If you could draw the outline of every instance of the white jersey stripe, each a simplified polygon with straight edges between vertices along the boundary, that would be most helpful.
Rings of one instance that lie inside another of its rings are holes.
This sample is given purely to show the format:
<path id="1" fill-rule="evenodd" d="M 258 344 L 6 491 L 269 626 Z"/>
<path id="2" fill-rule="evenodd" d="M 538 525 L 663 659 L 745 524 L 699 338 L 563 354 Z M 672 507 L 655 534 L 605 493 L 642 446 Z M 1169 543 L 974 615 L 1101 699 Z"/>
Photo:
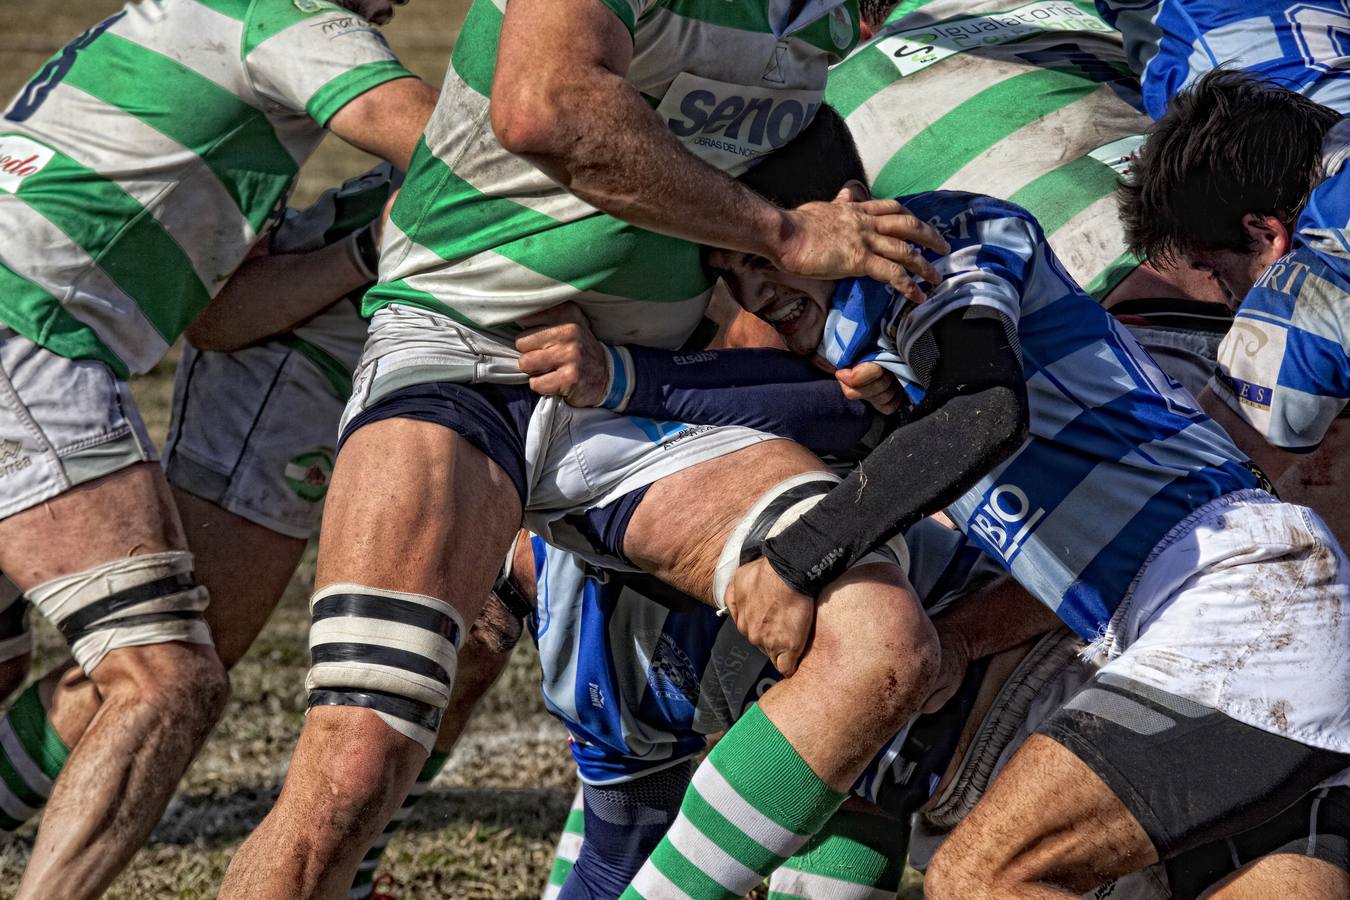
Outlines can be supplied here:
<path id="1" fill-rule="evenodd" d="M 785 866 L 772 873 L 769 891 L 814 900 L 895 900 L 895 892 L 820 874 L 802 871 Z"/>
<path id="2" fill-rule="evenodd" d="M 184 251 L 200 281 L 213 296 L 258 237 L 223 184 L 196 153 L 134 117 L 70 85 L 61 84 L 51 92 L 52 101 L 95 109 L 101 126 L 99 136 L 91 138 L 78 122 L 53 122 L 45 128 L 41 140 L 115 184 L 145 207 Z M 176 181 L 167 183 L 158 172 L 131 169 L 125 164 L 129 156 L 141 159 L 155 159 L 177 169 Z M 213 216 L 201 215 L 207 209 L 215 211 Z M 173 202 L 162 202 L 172 192 Z M 128 177 L 134 172 L 142 177 Z"/>
<path id="3" fill-rule="evenodd" d="M 82 248 L 72 242 L 59 228 L 13 195 L 0 192 L 0 220 L 15 224 L 27 237 L 26 246 L 40 246 L 45 249 L 41 255 L 29 253 L 9 254 L 0 245 L 0 261 L 20 276 L 34 283 L 57 299 L 71 314 L 90 327 L 105 345 L 135 370 L 142 365 L 147 372 L 169 349 L 135 301 L 122 291 Z"/>
<path id="4" fill-rule="evenodd" d="M 261 109 L 261 104 L 239 65 L 238 51 L 243 41 L 243 23 L 222 14 L 199 2 L 178 2 L 169 13 L 154 3 L 128 4 L 125 8 L 127 14 L 110 28 L 108 32 L 170 59 L 224 89 L 251 106 Z M 160 24 L 166 15 L 172 15 L 178 27 L 172 31 Z M 228 52 L 221 52 L 222 45 L 228 48 Z"/>

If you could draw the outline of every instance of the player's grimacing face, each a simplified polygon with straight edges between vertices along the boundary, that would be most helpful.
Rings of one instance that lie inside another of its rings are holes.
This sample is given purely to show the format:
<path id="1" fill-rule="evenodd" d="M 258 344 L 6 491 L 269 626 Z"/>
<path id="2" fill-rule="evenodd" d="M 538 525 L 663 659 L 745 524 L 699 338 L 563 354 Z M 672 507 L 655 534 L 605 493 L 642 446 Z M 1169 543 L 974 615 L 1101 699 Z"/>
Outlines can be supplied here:
<path id="1" fill-rule="evenodd" d="M 733 251 L 714 250 L 709 253 L 709 264 L 722 275 L 734 300 L 744 309 L 767 322 L 778 332 L 789 350 L 800 355 L 813 354 L 820 343 L 835 282 L 819 280 L 783 272 L 761 256 Z"/>

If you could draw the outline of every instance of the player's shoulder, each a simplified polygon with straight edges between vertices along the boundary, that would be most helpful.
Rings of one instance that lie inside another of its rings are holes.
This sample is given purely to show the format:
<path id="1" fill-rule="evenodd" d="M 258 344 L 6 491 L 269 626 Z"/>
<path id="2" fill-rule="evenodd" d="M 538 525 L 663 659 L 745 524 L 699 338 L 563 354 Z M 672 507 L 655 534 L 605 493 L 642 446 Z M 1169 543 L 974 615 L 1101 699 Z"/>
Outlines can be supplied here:
<path id="1" fill-rule="evenodd" d="M 269 40 L 298 26 L 303 26 L 315 39 L 332 40 L 346 35 L 368 33 L 383 42 L 377 29 L 363 17 L 332 0 L 210 0 L 247 6 L 245 18 L 245 55 Z"/>

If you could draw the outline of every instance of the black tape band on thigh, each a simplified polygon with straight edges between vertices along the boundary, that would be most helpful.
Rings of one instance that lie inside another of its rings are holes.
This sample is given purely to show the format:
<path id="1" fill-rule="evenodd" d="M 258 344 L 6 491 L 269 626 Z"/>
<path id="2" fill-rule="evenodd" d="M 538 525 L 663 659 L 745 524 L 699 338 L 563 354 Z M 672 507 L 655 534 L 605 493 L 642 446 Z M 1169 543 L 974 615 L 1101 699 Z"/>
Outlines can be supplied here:
<path id="1" fill-rule="evenodd" d="M 393 597 L 358 594 L 331 594 L 320 599 L 312 607 L 311 622 L 342 616 L 376 619 L 423 629 L 442 636 L 456 646 L 460 643 L 460 630 L 458 624 L 445 614 L 418 603 Z"/>
<path id="2" fill-rule="evenodd" d="M 1275 816 L 1331 775 L 1350 766 L 1350 756 L 1312 747 L 1249 726 L 1208 707 L 1111 673 L 1100 674 L 1036 730 L 1069 749 L 1099 776 L 1142 826 L 1161 857 L 1165 859 L 1208 842 L 1244 832 Z"/>
<path id="3" fill-rule="evenodd" d="M 349 642 L 328 642 L 315 645 L 311 648 L 312 664 L 353 662 L 386 666 L 426 677 L 449 685 L 451 680 L 449 673 L 437 662 L 419 653 L 376 644 Z"/>
<path id="4" fill-rule="evenodd" d="M 356 691 L 312 690 L 309 695 L 308 708 L 325 705 L 359 707 L 387 714 L 435 732 L 439 729 L 443 710 L 431 705 L 380 691 Z"/>
<path id="5" fill-rule="evenodd" d="M 91 632 L 108 627 L 120 627 L 124 624 L 143 624 L 133 622 L 127 617 L 113 618 L 104 625 L 99 622 L 131 607 L 177 593 L 191 590 L 198 585 L 191 574 L 176 574 L 121 590 L 87 606 L 61 621 L 58 628 L 68 644 L 73 644 Z M 178 616 L 182 618 L 195 617 L 200 618 L 200 613 L 194 613 L 190 616 Z"/>
<path id="6" fill-rule="evenodd" d="M 840 482 L 823 476 L 820 480 L 811 481 L 793 486 L 774 499 L 755 520 L 747 534 L 740 550 L 740 564 L 744 565 L 763 557 L 763 545 L 769 533 L 786 511 L 807 498 L 828 495 Z"/>

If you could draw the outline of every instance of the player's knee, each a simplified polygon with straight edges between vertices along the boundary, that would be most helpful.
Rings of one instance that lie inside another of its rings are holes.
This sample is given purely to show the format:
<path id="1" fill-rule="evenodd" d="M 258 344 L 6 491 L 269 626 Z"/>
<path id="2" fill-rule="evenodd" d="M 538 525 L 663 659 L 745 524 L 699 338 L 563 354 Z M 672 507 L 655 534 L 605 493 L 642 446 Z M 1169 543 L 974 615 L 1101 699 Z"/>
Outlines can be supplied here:
<path id="1" fill-rule="evenodd" d="M 908 718 L 930 693 L 940 666 L 940 646 L 936 635 L 926 617 L 913 621 L 881 620 L 846 657 L 857 670 L 858 683 L 870 686 L 868 701 L 879 717 L 897 724 Z"/>
<path id="2" fill-rule="evenodd" d="M 313 662 L 307 680 L 310 710 L 320 706 L 354 707 L 369 710 L 393 732 L 420 744 L 425 752 L 431 751 L 450 695 L 465 630 L 461 617 L 450 604 L 432 597 L 353 584 L 335 584 L 318 591 L 311 601 L 310 649 Z"/>
<path id="3" fill-rule="evenodd" d="M 207 646 L 175 642 L 122 648 L 110 651 L 90 678 L 103 700 L 143 707 L 154 711 L 160 719 L 174 722 L 177 729 L 191 724 L 190 731 L 203 735 L 221 716 L 228 698 L 229 684 L 226 671 L 212 648 Z M 78 670 L 72 669 L 69 675 L 77 678 Z"/>
<path id="4" fill-rule="evenodd" d="M 949 837 L 941 846 L 933 858 L 924 874 L 924 896 L 930 900 L 992 900 L 997 897 L 996 880 L 988 869 L 979 865 L 957 838 Z"/>

